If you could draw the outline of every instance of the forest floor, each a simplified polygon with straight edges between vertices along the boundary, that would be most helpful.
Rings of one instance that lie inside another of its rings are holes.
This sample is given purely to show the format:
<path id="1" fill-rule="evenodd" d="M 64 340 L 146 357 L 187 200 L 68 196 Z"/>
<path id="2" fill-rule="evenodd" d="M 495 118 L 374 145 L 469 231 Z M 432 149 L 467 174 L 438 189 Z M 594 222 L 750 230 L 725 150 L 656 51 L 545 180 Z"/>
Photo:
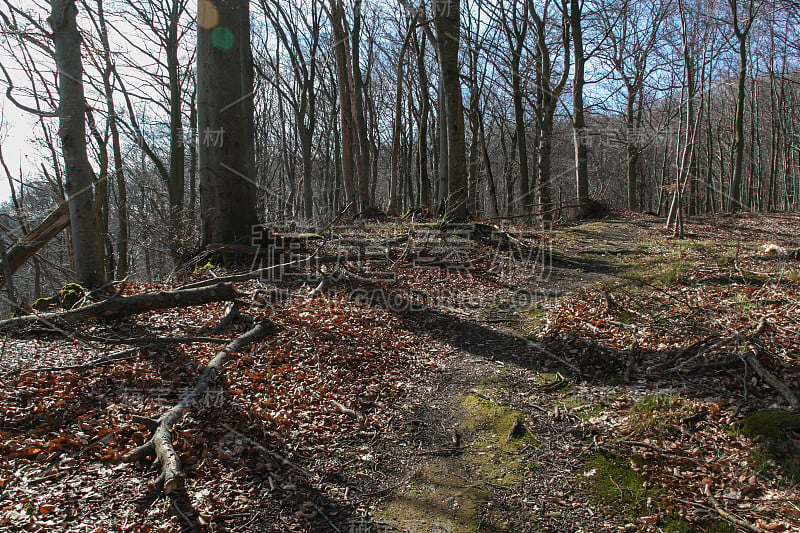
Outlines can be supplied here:
<path id="1" fill-rule="evenodd" d="M 657 217 L 622 215 L 547 231 L 513 228 L 492 232 L 483 226 L 440 226 L 418 222 L 385 222 L 333 228 L 325 240 L 303 242 L 295 252 L 363 254 L 365 259 L 284 270 L 273 277 L 236 284 L 248 304 L 241 313 L 277 324 L 273 334 L 231 356 L 210 390 L 175 426 L 173 443 L 186 471 L 182 486 L 166 495 L 152 486 L 157 473 L 149 463 L 122 463 L 122 455 L 151 437 L 142 417 L 156 417 L 177 403 L 219 348 L 211 342 L 186 342 L 146 348 L 119 356 L 135 338 L 209 336 L 228 341 L 252 327 L 241 319 L 210 335 L 226 311 L 223 303 L 156 312 L 59 331 L 28 327 L 5 336 L 0 359 L 0 530 L 63 531 L 532 532 L 800 531 L 800 426 L 795 395 L 800 393 L 800 219 L 781 215 L 694 218 L 687 223 L 685 238 L 673 238 Z M 229 273 L 211 262 L 168 287 Z M 328 288 L 316 298 L 305 298 L 323 276 Z M 126 295 L 163 288 L 140 285 L 126 288 Z"/>

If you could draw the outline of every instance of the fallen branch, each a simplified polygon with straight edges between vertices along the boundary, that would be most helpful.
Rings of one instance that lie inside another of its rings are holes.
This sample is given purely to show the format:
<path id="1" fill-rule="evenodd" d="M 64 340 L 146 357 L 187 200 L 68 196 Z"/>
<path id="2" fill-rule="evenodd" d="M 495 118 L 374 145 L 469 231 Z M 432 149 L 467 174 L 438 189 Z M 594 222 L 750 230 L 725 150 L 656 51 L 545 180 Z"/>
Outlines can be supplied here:
<path id="1" fill-rule="evenodd" d="M 800 402 L 797 397 L 791 389 L 774 375 L 766 369 L 758 359 L 754 351 L 748 351 L 745 355 L 746 361 L 755 372 L 774 389 L 782 395 L 787 401 L 794 412 L 800 410 Z"/>
<path id="2" fill-rule="evenodd" d="M 15 272 L 42 247 L 70 224 L 69 206 L 66 200 L 54 210 L 36 227 L 9 248 L 6 255 L 7 259 L 6 263 L 11 274 Z M 6 284 L 6 272 L 0 272 L 0 288 Z"/>
<path id="3" fill-rule="evenodd" d="M 229 342 L 229 339 L 213 337 L 195 336 L 161 337 L 151 337 L 121 338 L 114 339 L 114 338 L 101 337 L 79 333 L 74 336 L 81 340 L 112 345 L 146 345 L 153 344 L 162 345 L 192 343 L 208 343 L 225 344 Z"/>
<path id="4" fill-rule="evenodd" d="M 361 261 L 374 259 L 381 260 L 386 260 L 386 254 L 364 254 L 332 255 L 320 256 L 312 254 L 312 255 L 283 263 L 266 267 L 248 272 L 199 281 L 182 286 L 181 289 L 192 289 L 206 287 L 210 285 L 222 282 L 228 283 L 245 281 L 262 278 L 277 271 L 278 272 L 288 267 L 313 266 L 324 264 L 353 261 Z"/>
<path id="5" fill-rule="evenodd" d="M 328 276 L 324 276 L 316 287 L 306 295 L 306 299 L 313 299 L 317 297 L 323 293 L 326 292 L 330 284 L 330 280 Z"/>
<path id="6" fill-rule="evenodd" d="M 21 374 L 41 372 L 48 372 L 90 369 L 132 359 L 138 356 L 138 352 L 142 350 L 167 346 L 171 344 L 198 343 L 209 343 L 224 344 L 229 342 L 229 339 L 224 339 L 204 337 L 177 337 L 173 338 L 149 338 L 150 342 L 145 343 L 141 342 L 117 342 L 117 344 L 136 344 L 137 346 L 106 355 L 85 363 L 70 365 L 50 367 L 38 367 L 21 370 Z M 149 339 L 144 337 L 136 340 L 141 341 Z"/>
<path id="7" fill-rule="evenodd" d="M 39 367 L 21 370 L 23 374 L 42 372 L 51 372 L 90 369 L 131 359 L 137 356 L 140 351 L 145 349 L 163 346 L 165 344 L 157 344 L 152 344 L 139 346 L 120 351 L 94 360 L 87 363 L 52 367 Z"/>
<path id="8" fill-rule="evenodd" d="M 173 426 L 182 418 L 184 411 L 198 402 L 203 396 L 229 355 L 254 342 L 261 340 L 276 327 L 270 322 L 261 322 L 249 331 L 234 340 L 215 355 L 202 372 L 194 388 L 190 391 L 173 407 L 164 413 L 157 420 L 145 419 L 140 417 L 136 417 L 153 431 L 152 439 L 124 455 L 123 461 L 128 462 L 136 461 L 155 454 L 156 463 L 160 465 L 161 473 L 155 482 L 157 488 L 167 493 L 177 488 L 183 476 L 182 467 L 178 454 L 173 448 L 171 431 Z"/>
<path id="9" fill-rule="evenodd" d="M 238 318 L 240 317 L 240 306 L 238 302 L 235 301 L 230 304 L 230 308 L 226 314 L 215 327 L 211 330 L 210 334 L 217 334 L 221 331 L 228 325 Z"/>
<path id="10" fill-rule="evenodd" d="M 128 297 L 114 296 L 103 301 L 68 311 L 30 315 L 0 321 L 0 332 L 5 332 L 15 328 L 26 327 L 39 323 L 51 326 L 56 322 L 63 322 L 70 326 L 95 318 L 114 319 L 152 311 L 170 308 L 195 306 L 213 302 L 233 300 L 238 296 L 231 284 L 219 283 L 214 286 L 200 289 L 189 289 L 140 294 Z"/>
<path id="11" fill-rule="evenodd" d="M 764 529 L 763 529 L 737 517 L 724 509 L 722 507 L 715 497 L 710 492 L 707 495 L 709 501 L 712 505 L 715 511 L 723 518 L 734 525 L 753 532 L 756 533 L 764 533 Z"/>

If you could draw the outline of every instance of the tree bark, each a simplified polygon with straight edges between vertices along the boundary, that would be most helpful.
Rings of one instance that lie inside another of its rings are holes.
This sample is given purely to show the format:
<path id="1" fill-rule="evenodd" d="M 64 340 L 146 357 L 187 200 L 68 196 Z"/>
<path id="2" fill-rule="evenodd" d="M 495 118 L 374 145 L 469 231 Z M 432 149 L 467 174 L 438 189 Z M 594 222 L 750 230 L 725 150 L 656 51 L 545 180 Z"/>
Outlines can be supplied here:
<path id="1" fill-rule="evenodd" d="M 64 202 L 47 216 L 40 224 L 7 250 L 6 255 L 6 262 L 12 274 L 16 271 L 41 248 L 70 224 L 69 204 Z M 5 284 L 5 275 L 0 271 L 0 288 Z"/>
<path id="2" fill-rule="evenodd" d="M 101 240 L 99 221 L 96 215 L 93 176 L 93 172 L 88 159 L 85 126 L 85 101 L 82 77 L 81 38 L 77 25 L 77 10 L 74 0 L 51 0 L 51 13 L 48 22 L 52 30 L 58 76 L 59 102 L 59 134 L 65 166 L 66 182 L 66 193 L 68 197 L 77 280 L 90 289 L 101 285 L 105 280 L 103 244 Z"/>
<path id="3" fill-rule="evenodd" d="M 342 143 L 342 173 L 347 202 L 358 209 L 359 195 L 356 189 L 356 182 L 354 172 L 354 132 L 352 116 L 352 96 L 350 89 L 348 70 L 348 43 L 344 25 L 344 19 L 343 6 L 341 0 L 331 0 L 329 12 L 334 40 L 334 52 L 337 66 L 338 82 L 339 112 Z"/>
<path id="4" fill-rule="evenodd" d="M 465 131 L 462 95 L 458 64 L 460 29 L 460 0 L 434 0 L 434 20 L 439 51 L 440 74 L 442 81 L 442 95 L 444 99 L 446 111 L 447 149 L 447 180 L 448 190 L 446 214 L 449 219 L 455 221 L 466 221 L 469 217 L 467 202 L 467 177 Z"/>
<path id="5" fill-rule="evenodd" d="M 582 20 L 582 0 L 570 0 L 570 22 L 573 44 L 575 70 L 573 80 L 573 129 L 576 175 L 576 196 L 579 203 L 584 204 L 589 198 L 588 157 L 588 148 L 586 142 L 586 128 L 583 92 L 585 81 L 585 55 L 583 43 Z"/>
<path id="6" fill-rule="evenodd" d="M 250 174 L 255 164 L 249 159 L 253 156 L 252 115 L 252 86 L 246 82 L 253 79 L 245 72 L 249 67 L 244 63 L 249 56 L 249 33 L 244 34 L 245 18 L 249 21 L 249 2 L 234 3 L 223 0 L 201 0 L 198 7 L 197 90 L 199 149 L 199 178 L 203 244 L 214 242 L 234 242 L 250 236 L 253 225 L 257 224 L 255 175 Z"/>

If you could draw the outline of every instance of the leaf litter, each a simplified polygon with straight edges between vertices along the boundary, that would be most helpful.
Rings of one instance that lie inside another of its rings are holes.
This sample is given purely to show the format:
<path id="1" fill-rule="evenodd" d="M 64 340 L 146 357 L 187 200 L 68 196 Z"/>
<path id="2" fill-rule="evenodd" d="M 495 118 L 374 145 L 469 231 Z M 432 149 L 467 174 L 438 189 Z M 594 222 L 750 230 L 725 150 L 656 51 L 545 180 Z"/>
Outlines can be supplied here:
<path id="1" fill-rule="evenodd" d="M 380 530 L 380 510 L 414 481 L 407 476 L 419 453 L 443 449 L 458 421 L 457 398 L 484 383 L 498 401 L 526 415 L 537 443 L 519 452 L 525 470 L 518 485 L 487 487 L 491 499 L 481 510 L 484 522 L 501 531 L 643 531 L 736 530 L 791 531 L 800 528 L 798 481 L 785 461 L 800 444 L 800 430 L 787 426 L 781 446 L 767 447 L 763 437 L 743 434 L 735 423 L 755 412 L 788 409 L 787 400 L 748 365 L 748 353 L 758 358 L 765 369 L 797 393 L 800 285 L 796 258 L 764 256 L 764 244 L 796 247 L 797 221 L 777 216 L 702 219 L 687 225 L 691 239 L 676 241 L 650 220 L 634 216 L 614 226 L 596 223 L 585 228 L 607 242 L 602 269 L 585 257 L 593 242 L 575 241 L 569 231 L 533 233 L 508 227 L 518 244 L 502 249 L 494 243 L 460 242 L 455 256 L 451 245 L 429 238 L 411 257 L 409 245 L 392 249 L 385 264 L 337 264 L 329 291 L 318 299 L 290 298 L 275 305 L 248 307 L 245 313 L 277 323 L 278 332 L 231 358 L 207 396 L 175 428 L 173 443 L 186 468 L 185 492 L 165 497 L 152 491 L 152 465 L 118 463 L 121 456 L 150 436 L 138 417 L 157 417 L 191 387 L 217 346 L 206 342 L 145 348 L 135 357 L 88 370 L 40 371 L 36 368 L 82 364 L 117 348 L 82 336 L 27 331 L 4 340 L 0 396 L 0 529 L 87 531 L 347 531 L 354 526 Z M 107 324 L 93 323 L 81 333 L 108 339 L 206 334 L 226 312 L 223 304 L 210 304 L 187 309 L 159 311 Z M 623 510 L 591 497 L 592 479 L 610 474 L 590 465 L 599 453 L 612 458 L 644 480 L 644 501 Z M 387 228 L 364 227 L 359 237 L 368 242 L 383 239 Z M 262 280 L 236 285 L 248 295 L 277 283 Z M 248 328 L 235 322 L 216 337 L 229 340 Z M 155 288 L 141 285 L 127 288 L 130 294 Z M 282 287 L 301 294 L 300 281 Z M 679 263 L 668 276 L 655 275 Z M 388 227 L 402 236 L 403 226 Z"/>

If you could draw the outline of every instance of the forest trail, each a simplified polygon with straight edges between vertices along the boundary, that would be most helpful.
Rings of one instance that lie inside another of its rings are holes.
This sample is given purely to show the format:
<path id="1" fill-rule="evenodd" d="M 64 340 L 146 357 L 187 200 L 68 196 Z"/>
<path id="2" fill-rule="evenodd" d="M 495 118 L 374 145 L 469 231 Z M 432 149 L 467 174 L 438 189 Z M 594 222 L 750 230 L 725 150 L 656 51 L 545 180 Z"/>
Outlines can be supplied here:
<path id="1" fill-rule="evenodd" d="M 642 216 L 594 221 L 546 232 L 515 228 L 476 236 L 464 226 L 388 223 L 336 228 L 324 243 L 326 253 L 384 252 L 384 260 L 346 261 L 285 271 L 280 277 L 242 282 L 243 316 L 217 329 L 226 308 L 220 303 L 162 311 L 87 327 L 67 335 L 30 329 L 8 336 L 3 347 L 0 447 L 1 529 L 52 530 L 214 531 L 419 532 L 791 531 L 800 527 L 797 483 L 800 478 L 800 420 L 787 409 L 789 400 L 769 382 L 770 376 L 796 394 L 800 365 L 797 343 L 800 264 L 797 259 L 798 220 L 776 216 L 703 219 L 687 225 L 687 238 L 674 239 L 656 218 Z M 217 349 L 202 340 L 215 335 L 219 344 L 250 329 L 248 316 L 277 325 L 271 336 L 232 356 L 210 391 L 175 427 L 173 444 L 186 472 L 182 488 L 165 496 L 149 485 L 156 473 L 146 461 L 130 466 L 119 459 L 150 436 L 142 417 L 156 418 L 179 400 Z M 199 342 L 152 347 L 110 362 L 107 354 L 126 339 L 198 336 Z M 308 299 L 320 276 L 328 280 L 324 293 Z M 778 253 L 764 254 L 764 244 L 782 246 Z M 106 356 L 97 366 L 74 366 Z M 194 276 L 209 276 L 210 262 Z"/>

